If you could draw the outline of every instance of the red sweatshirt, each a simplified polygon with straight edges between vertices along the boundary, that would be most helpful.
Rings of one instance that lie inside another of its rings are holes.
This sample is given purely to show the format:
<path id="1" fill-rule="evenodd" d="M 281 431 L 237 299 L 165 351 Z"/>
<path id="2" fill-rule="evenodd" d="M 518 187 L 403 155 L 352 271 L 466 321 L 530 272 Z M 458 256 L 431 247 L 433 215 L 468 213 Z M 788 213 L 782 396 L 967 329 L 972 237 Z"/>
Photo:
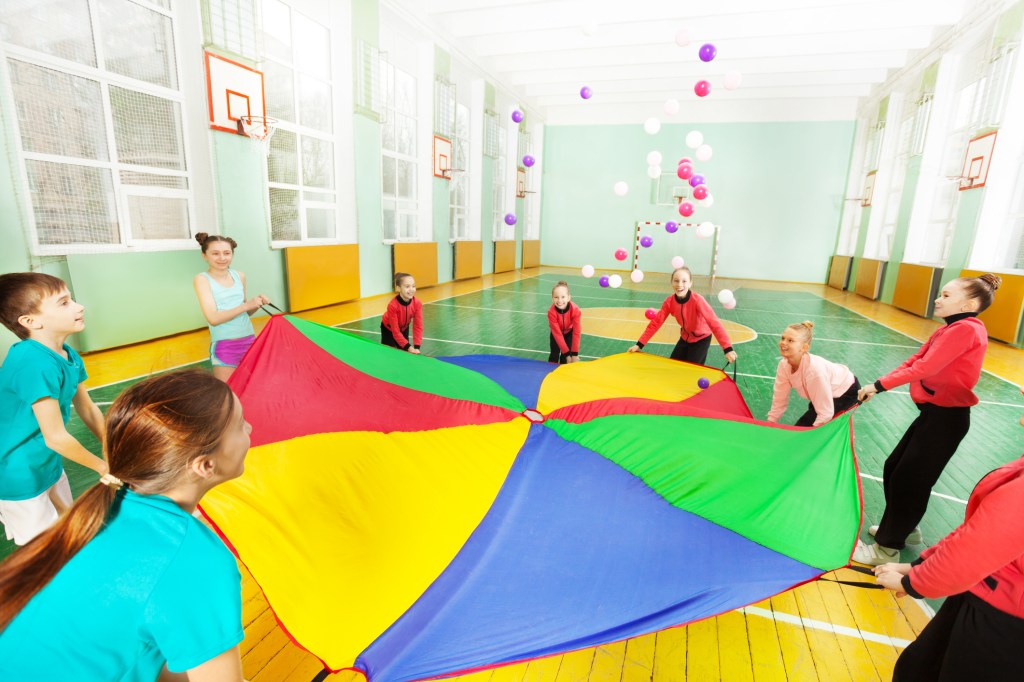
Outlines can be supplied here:
<path id="1" fill-rule="evenodd" d="M 401 296 L 397 296 L 389 302 L 381 323 L 390 330 L 395 339 L 403 350 L 407 350 L 411 344 L 402 332 L 408 333 L 408 329 L 411 321 L 413 326 L 413 340 L 412 345 L 419 349 L 422 342 L 423 333 L 422 304 L 419 299 L 414 297 L 408 302 L 404 301 Z"/>
<path id="2" fill-rule="evenodd" d="M 935 331 L 920 349 L 896 369 L 875 382 L 876 388 L 884 391 L 910 382 L 910 396 L 915 403 L 929 403 L 944 407 L 958 407 L 973 406 L 979 402 L 972 390 L 979 380 L 982 363 L 988 342 L 987 333 L 984 323 L 973 315 L 962 317 L 958 315 L 947 319 L 947 324 Z"/>
<path id="3" fill-rule="evenodd" d="M 650 322 L 638 341 L 638 345 L 642 348 L 658 330 L 669 316 L 674 317 L 680 325 L 680 339 L 689 342 L 698 341 L 708 336 L 713 332 L 716 339 L 726 353 L 732 350 L 730 338 L 711 307 L 703 297 L 691 290 L 683 299 L 679 299 L 674 293 L 665 299 L 657 316 Z"/>
<path id="4" fill-rule="evenodd" d="M 979 482 L 969 498 L 964 522 L 936 545 L 922 552 L 920 561 L 903 580 L 905 591 L 916 597 L 938 598 L 969 591 L 999 610 L 1024 619 L 1024 500 L 1024 456 L 990 473 Z"/>
<path id="5" fill-rule="evenodd" d="M 553 304 L 547 314 L 550 330 L 562 354 L 572 353 L 578 355 L 580 346 L 581 326 L 581 309 L 570 301 L 564 311 L 560 310 Z M 571 348 L 567 347 L 563 336 L 571 330 L 572 338 Z"/>

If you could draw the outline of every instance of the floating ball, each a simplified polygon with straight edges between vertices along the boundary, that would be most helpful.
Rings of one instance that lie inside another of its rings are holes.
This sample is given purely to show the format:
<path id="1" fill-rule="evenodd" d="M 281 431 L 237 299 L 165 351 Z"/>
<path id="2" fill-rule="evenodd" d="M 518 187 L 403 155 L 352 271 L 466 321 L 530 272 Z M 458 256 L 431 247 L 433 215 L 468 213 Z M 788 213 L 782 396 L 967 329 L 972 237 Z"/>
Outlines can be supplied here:
<path id="1" fill-rule="evenodd" d="M 718 299 L 720 303 L 725 304 L 729 301 L 735 300 L 734 293 L 729 289 L 722 289 L 718 294 Z"/>
<path id="2" fill-rule="evenodd" d="M 591 98 L 593 94 L 592 89 L 588 86 L 583 86 L 579 92 L 581 99 L 587 100 Z"/>
<path id="3" fill-rule="evenodd" d="M 677 163 L 677 165 L 688 164 L 692 165 L 694 160 L 688 157 L 682 157 Z"/>
<path id="4" fill-rule="evenodd" d="M 742 79 L 741 72 L 733 70 L 726 72 L 724 79 L 724 87 L 728 90 L 735 90 L 740 86 Z"/>
<path id="5" fill-rule="evenodd" d="M 677 168 L 677 175 L 680 179 L 685 180 L 690 179 L 693 175 L 694 170 L 692 165 L 688 163 L 681 163 Z"/>
<path id="6" fill-rule="evenodd" d="M 619 248 L 615 251 L 614 255 L 615 259 L 621 261 L 625 260 L 628 256 L 627 250 Z"/>
<path id="7" fill-rule="evenodd" d="M 531 155 L 528 154 L 523 156 L 522 161 L 523 166 L 528 168 L 533 166 L 536 162 L 535 158 Z"/>
<path id="8" fill-rule="evenodd" d="M 661 123 L 659 119 L 652 117 L 646 120 L 644 124 L 644 130 L 649 134 L 653 135 L 659 132 L 661 127 Z"/>
<path id="9" fill-rule="evenodd" d="M 517 221 L 515 214 L 509 213 L 504 216 L 504 222 L 510 226 L 514 225 Z"/>
<path id="10" fill-rule="evenodd" d="M 704 162 L 710 160 L 713 154 L 712 146 L 705 144 L 701 144 L 703 145 L 698 146 L 695 153 L 697 160 Z"/>
<path id="11" fill-rule="evenodd" d="M 705 179 L 703 175 L 694 173 L 688 179 L 689 183 L 691 187 L 695 187 L 702 184 L 705 184 Z"/>
<path id="12" fill-rule="evenodd" d="M 703 239 L 713 236 L 715 231 L 713 223 L 706 221 L 697 226 L 696 233 L 697 237 Z"/>
<path id="13" fill-rule="evenodd" d="M 647 172 L 648 178 L 655 179 L 659 178 L 662 172 L 662 169 L 660 165 L 652 165 L 648 167 Z"/>
<path id="14" fill-rule="evenodd" d="M 699 131 L 694 130 L 689 132 L 686 136 L 685 140 L 685 144 L 692 149 L 696 149 L 702 145 L 704 140 L 703 134 Z"/>
<path id="15" fill-rule="evenodd" d="M 666 232 L 672 234 L 677 232 L 679 227 L 675 221 L 670 221 L 665 222 L 665 228 Z"/>
<path id="16" fill-rule="evenodd" d="M 684 258 L 680 256 L 674 256 L 671 260 L 671 265 L 674 270 L 684 267 L 685 263 Z"/>
<path id="17" fill-rule="evenodd" d="M 631 281 L 635 283 L 639 283 L 643 281 L 644 277 L 643 270 L 636 269 L 631 272 L 630 277 Z"/>
<path id="18" fill-rule="evenodd" d="M 678 47 L 685 47 L 689 45 L 691 41 L 689 30 L 684 27 L 677 30 L 674 39 Z"/>
<path id="19" fill-rule="evenodd" d="M 680 104 L 678 100 L 673 98 L 667 99 L 664 104 L 664 110 L 666 114 L 670 115 L 674 115 L 678 113 L 680 109 Z"/>
<path id="20" fill-rule="evenodd" d="M 737 304 L 737 302 L 733 299 L 723 304 L 723 306 L 727 309 L 731 310 L 735 308 Z"/>
<path id="21" fill-rule="evenodd" d="M 620 275 L 614 274 L 609 277 L 609 286 L 612 288 L 619 288 L 622 283 L 622 279 Z"/>
<path id="22" fill-rule="evenodd" d="M 516 109 L 511 113 L 511 117 L 514 122 L 519 123 L 523 121 L 524 115 L 522 111 Z"/>
<path id="23" fill-rule="evenodd" d="M 583 277 L 587 278 L 591 278 L 595 275 L 595 270 L 594 266 L 588 264 L 581 267 L 581 273 Z"/>
<path id="24" fill-rule="evenodd" d="M 653 150 L 647 154 L 646 158 L 648 166 L 656 166 L 661 164 L 663 158 L 661 153 L 655 150 Z"/>
<path id="25" fill-rule="evenodd" d="M 698 386 L 702 389 L 706 389 L 710 386 L 710 382 L 706 377 L 701 377 L 698 381 Z"/>
<path id="26" fill-rule="evenodd" d="M 614 193 L 619 196 L 623 196 L 627 194 L 628 191 L 628 187 L 627 183 L 623 181 L 619 181 L 614 184 L 613 189 Z"/>
<path id="27" fill-rule="evenodd" d="M 710 62 L 717 56 L 717 48 L 712 43 L 706 43 L 699 48 L 699 58 L 704 62 Z"/>
<path id="28" fill-rule="evenodd" d="M 658 312 L 656 309 L 652 308 L 648 308 L 645 312 L 645 317 L 650 320 L 656 319 Z"/>
<path id="29" fill-rule="evenodd" d="M 703 185 L 699 185 L 693 189 L 693 197 L 698 200 L 704 200 L 708 194 L 707 186 Z"/>
<path id="30" fill-rule="evenodd" d="M 645 248 L 650 248 L 653 244 L 653 238 L 645 235 L 646 236 L 641 237 L 640 242 L 641 246 Z"/>
<path id="31" fill-rule="evenodd" d="M 711 91 L 711 86 L 709 81 L 705 80 L 700 80 L 695 83 L 694 88 L 694 93 L 699 97 L 706 97 Z"/>
<path id="32" fill-rule="evenodd" d="M 607 288 L 609 286 L 610 282 L 609 278 L 606 274 L 599 279 L 599 283 L 601 287 Z"/>
<path id="33" fill-rule="evenodd" d="M 678 207 L 678 211 L 680 215 L 684 217 L 688 217 L 692 215 L 695 209 L 693 204 L 686 201 L 682 201 Z"/>

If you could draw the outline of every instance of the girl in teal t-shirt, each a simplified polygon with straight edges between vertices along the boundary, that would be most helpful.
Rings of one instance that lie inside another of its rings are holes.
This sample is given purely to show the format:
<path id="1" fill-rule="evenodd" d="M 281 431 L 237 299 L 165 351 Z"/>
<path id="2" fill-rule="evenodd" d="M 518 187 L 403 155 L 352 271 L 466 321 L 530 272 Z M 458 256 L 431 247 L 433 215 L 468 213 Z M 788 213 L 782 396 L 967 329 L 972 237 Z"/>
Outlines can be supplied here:
<path id="1" fill-rule="evenodd" d="M 204 494 L 219 483 L 242 475 L 251 428 L 242 415 L 241 405 L 227 385 L 208 374 L 193 369 L 150 378 L 128 389 L 115 401 L 107 417 L 106 444 L 110 473 L 83 494 L 55 525 L 0 564 L 0 680 L 59 679 L 82 681 L 154 681 L 163 669 L 219 682 L 241 682 L 242 674 L 238 645 L 242 639 L 240 577 L 236 562 L 221 540 L 191 514 Z"/>

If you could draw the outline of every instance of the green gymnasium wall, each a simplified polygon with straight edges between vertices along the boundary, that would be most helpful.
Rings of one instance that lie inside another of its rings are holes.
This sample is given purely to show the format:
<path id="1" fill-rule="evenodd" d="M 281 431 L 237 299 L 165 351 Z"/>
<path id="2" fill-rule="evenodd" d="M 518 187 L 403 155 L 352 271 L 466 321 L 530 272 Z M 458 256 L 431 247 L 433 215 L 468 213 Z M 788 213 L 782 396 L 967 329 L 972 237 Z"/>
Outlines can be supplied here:
<path id="1" fill-rule="evenodd" d="M 600 269 L 629 269 L 632 261 L 617 262 L 612 255 L 617 247 L 632 251 L 636 221 L 713 222 L 721 226 L 718 276 L 785 281 L 825 282 L 825 264 L 832 254 L 837 234 L 854 132 L 854 121 L 814 122 L 666 124 L 652 137 L 638 125 L 546 126 L 542 160 L 541 263 L 577 267 L 589 263 Z M 646 154 L 655 149 L 663 154 L 662 171 L 671 172 L 680 157 L 694 155 L 684 144 L 687 132 L 699 129 L 715 153 L 709 161 L 695 164 L 706 179 L 715 204 L 709 208 L 699 207 L 689 219 L 681 219 L 674 207 L 656 205 L 652 200 L 652 181 L 647 175 Z M 698 274 L 709 270 L 711 242 L 694 240 L 690 227 L 674 235 L 652 230 L 656 250 L 641 253 L 640 269 L 667 272 L 672 253 L 682 255 Z M 626 197 L 615 196 L 611 187 L 620 179 L 630 186 Z"/>

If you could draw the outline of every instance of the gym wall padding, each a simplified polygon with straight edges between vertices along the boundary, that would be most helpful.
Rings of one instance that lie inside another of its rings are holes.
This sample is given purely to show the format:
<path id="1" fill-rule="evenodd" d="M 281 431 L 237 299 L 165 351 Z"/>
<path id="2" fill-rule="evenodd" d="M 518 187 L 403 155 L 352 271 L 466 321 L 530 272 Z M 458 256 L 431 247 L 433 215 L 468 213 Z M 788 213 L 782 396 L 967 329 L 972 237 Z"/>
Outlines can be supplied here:
<path id="1" fill-rule="evenodd" d="M 933 310 L 933 303 L 942 273 L 942 269 L 929 266 L 909 263 L 900 263 L 892 302 L 894 306 L 923 317 L 930 317 Z"/>
<path id="2" fill-rule="evenodd" d="M 1024 275 L 997 273 L 1003 280 L 991 306 L 978 316 L 985 324 L 990 337 L 1012 344 L 1017 343 L 1024 314 Z M 962 270 L 959 277 L 976 277 L 987 271 L 971 270 Z"/>
<path id="3" fill-rule="evenodd" d="M 438 283 L 438 255 L 436 242 L 401 242 L 393 244 L 392 259 L 392 273 L 405 272 L 413 275 L 419 288 L 433 286 Z"/>
<path id="4" fill-rule="evenodd" d="M 458 241 L 453 244 L 454 258 L 454 279 L 459 280 L 482 276 L 482 254 L 483 246 L 482 241 Z"/>
<path id="5" fill-rule="evenodd" d="M 522 245 L 522 268 L 538 267 L 540 264 L 540 240 L 523 240 Z"/>
<path id="6" fill-rule="evenodd" d="M 284 249 L 286 276 L 290 311 L 306 310 L 360 298 L 359 263 L 359 248 L 357 244 L 333 245 L 291 247 Z"/>
<path id="7" fill-rule="evenodd" d="M 886 262 L 872 259 L 860 259 L 856 277 L 855 292 L 860 295 L 873 300 L 877 300 L 880 293 L 882 277 L 884 273 Z"/>
<path id="8" fill-rule="evenodd" d="M 843 290 L 848 288 L 852 257 L 846 256 L 836 255 L 832 256 L 827 285 L 837 289 Z"/>
<path id="9" fill-rule="evenodd" d="M 515 270 L 516 252 L 516 242 L 513 240 L 505 241 L 494 241 L 494 272 L 497 273 Z"/>

